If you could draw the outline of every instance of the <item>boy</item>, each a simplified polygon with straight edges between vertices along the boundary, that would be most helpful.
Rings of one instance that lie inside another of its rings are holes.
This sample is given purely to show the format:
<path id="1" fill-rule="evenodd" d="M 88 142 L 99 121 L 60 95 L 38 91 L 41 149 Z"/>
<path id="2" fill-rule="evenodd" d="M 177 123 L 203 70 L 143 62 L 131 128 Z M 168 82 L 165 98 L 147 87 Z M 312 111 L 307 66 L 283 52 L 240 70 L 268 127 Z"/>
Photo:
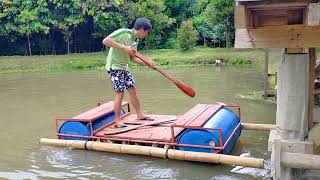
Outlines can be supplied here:
<path id="1" fill-rule="evenodd" d="M 121 29 L 117 30 L 112 33 L 101 42 L 110 48 L 107 59 L 106 63 L 106 67 L 109 76 L 112 82 L 113 88 L 115 92 L 114 108 L 115 116 L 115 122 L 120 122 L 120 114 L 122 101 L 125 90 L 128 90 L 131 102 L 136 111 L 137 115 L 137 119 L 142 120 L 153 120 L 148 117 L 142 112 L 139 99 L 138 99 L 135 86 L 135 82 L 128 67 L 128 61 L 130 60 L 136 63 L 146 65 L 144 62 L 134 56 L 135 49 L 133 49 L 134 46 L 137 47 L 137 38 L 145 38 L 151 30 L 152 26 L 150 22 L 147 18 L 143 17 L 142 18 L 138 18 L 135 22 L 133 29 Z M 150 67 L 154 69 L 154 61 L 148 62 Z"/>

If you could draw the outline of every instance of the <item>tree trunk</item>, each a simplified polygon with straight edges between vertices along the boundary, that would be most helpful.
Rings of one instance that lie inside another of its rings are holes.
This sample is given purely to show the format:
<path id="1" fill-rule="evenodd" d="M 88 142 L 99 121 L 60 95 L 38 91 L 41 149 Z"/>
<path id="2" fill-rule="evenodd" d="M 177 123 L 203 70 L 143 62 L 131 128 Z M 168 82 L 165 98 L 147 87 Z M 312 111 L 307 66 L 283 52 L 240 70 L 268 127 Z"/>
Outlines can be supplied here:
<path id="1" fill-rule="evenodd" d="M 226 48 L 228 48 L 228 28 L 226 27 L 225 39 L 226 43 Z"/>
<path id="2" fill-rule="evenodd" d="M 55 42 L 53 42 L 52 49 L 52 55 L 56 55 Z"/>
<path id="3" fill-rule="evenodd" d="M 77 52 L 76 45 L 76 31 L 74 34 L 74 52 L 76 53 Z"/>
<path id="4" fill-rule="evenodd" d="M 50 37 L 49 35 L 49 39 L 51 43 L 52 41 L 52 50 L 51 54 L 54 55 L 56 54 L 55 47 L 55 39 L 54 38 L 55 34 L 55 30 L 52 31 L 52 36 Z"/>
<path id="5" fill-rule="evenodd" d="M 67 45 L 67 54 L 70 54 L 70 38 L 68 37 L 66 37 Z"/>
<path id="6" fill-rule="evenodd" d="M 27 35 L 28 43 L 29 52 L 29 56 L 32 56 L 31 46 L 30 39 L 30 35 Z"/>

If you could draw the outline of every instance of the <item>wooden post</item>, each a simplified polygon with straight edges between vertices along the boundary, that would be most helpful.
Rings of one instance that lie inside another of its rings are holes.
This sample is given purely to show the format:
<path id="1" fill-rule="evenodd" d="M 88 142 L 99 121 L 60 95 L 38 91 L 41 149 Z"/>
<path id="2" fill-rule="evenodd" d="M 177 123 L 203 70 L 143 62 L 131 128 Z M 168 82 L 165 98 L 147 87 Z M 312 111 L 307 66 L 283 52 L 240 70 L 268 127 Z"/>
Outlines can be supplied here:
<path id="1" fill-rule="evenodd" d="M 316 55 L 316 48 L 310 48 L 309 51 L 309 96 L 308 113 L 308 129 L 309 129 L 313 128 L 314 124 L 313 110 L 314 96 L 314 87 L 315 73 Z"/>
<path id="2" fill-rule="evenodd" d="M 265 63 L 264 76 L 264 99 L 267 99 L 268 97 L 268 91 L 269 87 L 268 84 L 269 86 L 268 82 L 269 84 L 268 79 L 268 69 L 269 53 L 269 49 L 265 48 L 267 49 L 264 49 L 265 55 L 265 60 L 264 58 Z"/>
<path id="3" fill-rule="evenodd" d="M 281 176 L 281 155 L 280 157 L 281 153 L 281 143 L 280 139 L 274 139 L 272 147 L 272 153 L 273 151 L 272 155 L 271 160 L 272 158 L 272 163 L 274 167 L 272 170 L 273 178 L 274 176 L 275 180 L 280 180 Z"/>
<path id="4" fill-rule="evenodd" d="M 308 127 L 309 129 L 313 128 L 314 124 L 313 110 L 314 94 L 314 83 L 315 75 L 316 55 L 316 48 L 310 48 L 309 51 L 309 95 L 308 114 Z M 320 3 L 310 3 L 308 7 L 307 25 L 312 26 L 318 26 L 320 23 Z"/>

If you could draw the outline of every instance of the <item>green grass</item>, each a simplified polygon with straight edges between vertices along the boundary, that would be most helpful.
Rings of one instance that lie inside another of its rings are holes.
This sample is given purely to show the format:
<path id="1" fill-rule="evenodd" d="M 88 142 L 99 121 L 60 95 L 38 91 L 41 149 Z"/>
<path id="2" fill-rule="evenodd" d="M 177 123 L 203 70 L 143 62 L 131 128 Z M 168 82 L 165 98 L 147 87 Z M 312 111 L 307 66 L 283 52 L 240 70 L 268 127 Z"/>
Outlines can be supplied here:
<path id="1" fill-rule="evenodd" d="M 58 55 L 36 56 L 0 56 L 0 72 L 33 72 L 37 71 L 44 72 L 48 72 L 68 70 L 87 69 L 97 69 L 103 67 L 105 62 L 104 60 L 106 56 L 102 51 L 98 53 L 76 54 L 62 55 Z"/>
<path id="2" fill-rule="evenodd" d="M 221 48 L 197 48 L 187 51 L 183 51 L 179 49 L 167 49 L 144 51 L 140 51 L 145 55 L 156 62 L 156 64 L 163 67 L 190 66 L 213 65 L 216 59 L 223 59 L 227 65 L 234 66 L 253 66 L 259 68 L 263 68 L 264 51 L 260 49 L 237 49 L 231 48 L 227 49 Z M 0 72 L 50 72 L 61 71 L 84 70 L 93 70 L 104 69 L 105 64 L 105 60 L 107 56 L 107 51 L 103 52 L 80 54 L 58 55 L 36 56 L 0 56 Z M 280 50 L 271 50 L 270 57 L 271 71 L 275 71 L 274 64 L 280 61 Z M 140 68 L 141 66 L 130 62 L 132 68 Z"/>
<path id="3" fill-rule="evenodd" d="M 318 146 L 317 148 L 316 146 L 315 153 L 315 154 L 320 155 L 320 146 Z"/>

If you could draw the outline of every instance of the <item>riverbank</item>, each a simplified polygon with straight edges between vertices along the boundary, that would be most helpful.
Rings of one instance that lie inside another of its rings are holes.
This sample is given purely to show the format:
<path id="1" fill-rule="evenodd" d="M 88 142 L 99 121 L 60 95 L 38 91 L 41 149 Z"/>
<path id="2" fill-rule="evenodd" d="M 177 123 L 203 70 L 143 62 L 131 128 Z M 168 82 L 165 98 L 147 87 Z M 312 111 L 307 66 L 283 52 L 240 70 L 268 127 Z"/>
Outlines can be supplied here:
<path id="1" fill-rule="evenodd" d="M 145 55 L 156 62 L 159 66 L 167 68 L 181 66 L 192 66 L 213 65 L 218 58 L 223 61 L 226 66 L 254 66 L 258 68 L 263 68 L 264 53 L 262 49 L 241 49 L 227 48 L 229 49 L 221 48 L 197 48 L 187 51 L 183 51 L 179 49 L 163 49 L 159 50 L 141 51 Z M 0 56 L 0 73 L 25 72 L 49 72 L 62 71 L 85 70 L 95 70 L 104 69 L 106 56 L 107 56 L 107 51 L 102 52 L 78 54 L 58 55 L 36 56 Z M 275 67 L 276 62 L 279 62 L 280 56 L 280 50 L 271 50 L 270 55 L 270 65 L 271 71 L 275 71 Z M 142 66 L 132 63 L 131 64 L 132 69 L 143 68 Z"/>

